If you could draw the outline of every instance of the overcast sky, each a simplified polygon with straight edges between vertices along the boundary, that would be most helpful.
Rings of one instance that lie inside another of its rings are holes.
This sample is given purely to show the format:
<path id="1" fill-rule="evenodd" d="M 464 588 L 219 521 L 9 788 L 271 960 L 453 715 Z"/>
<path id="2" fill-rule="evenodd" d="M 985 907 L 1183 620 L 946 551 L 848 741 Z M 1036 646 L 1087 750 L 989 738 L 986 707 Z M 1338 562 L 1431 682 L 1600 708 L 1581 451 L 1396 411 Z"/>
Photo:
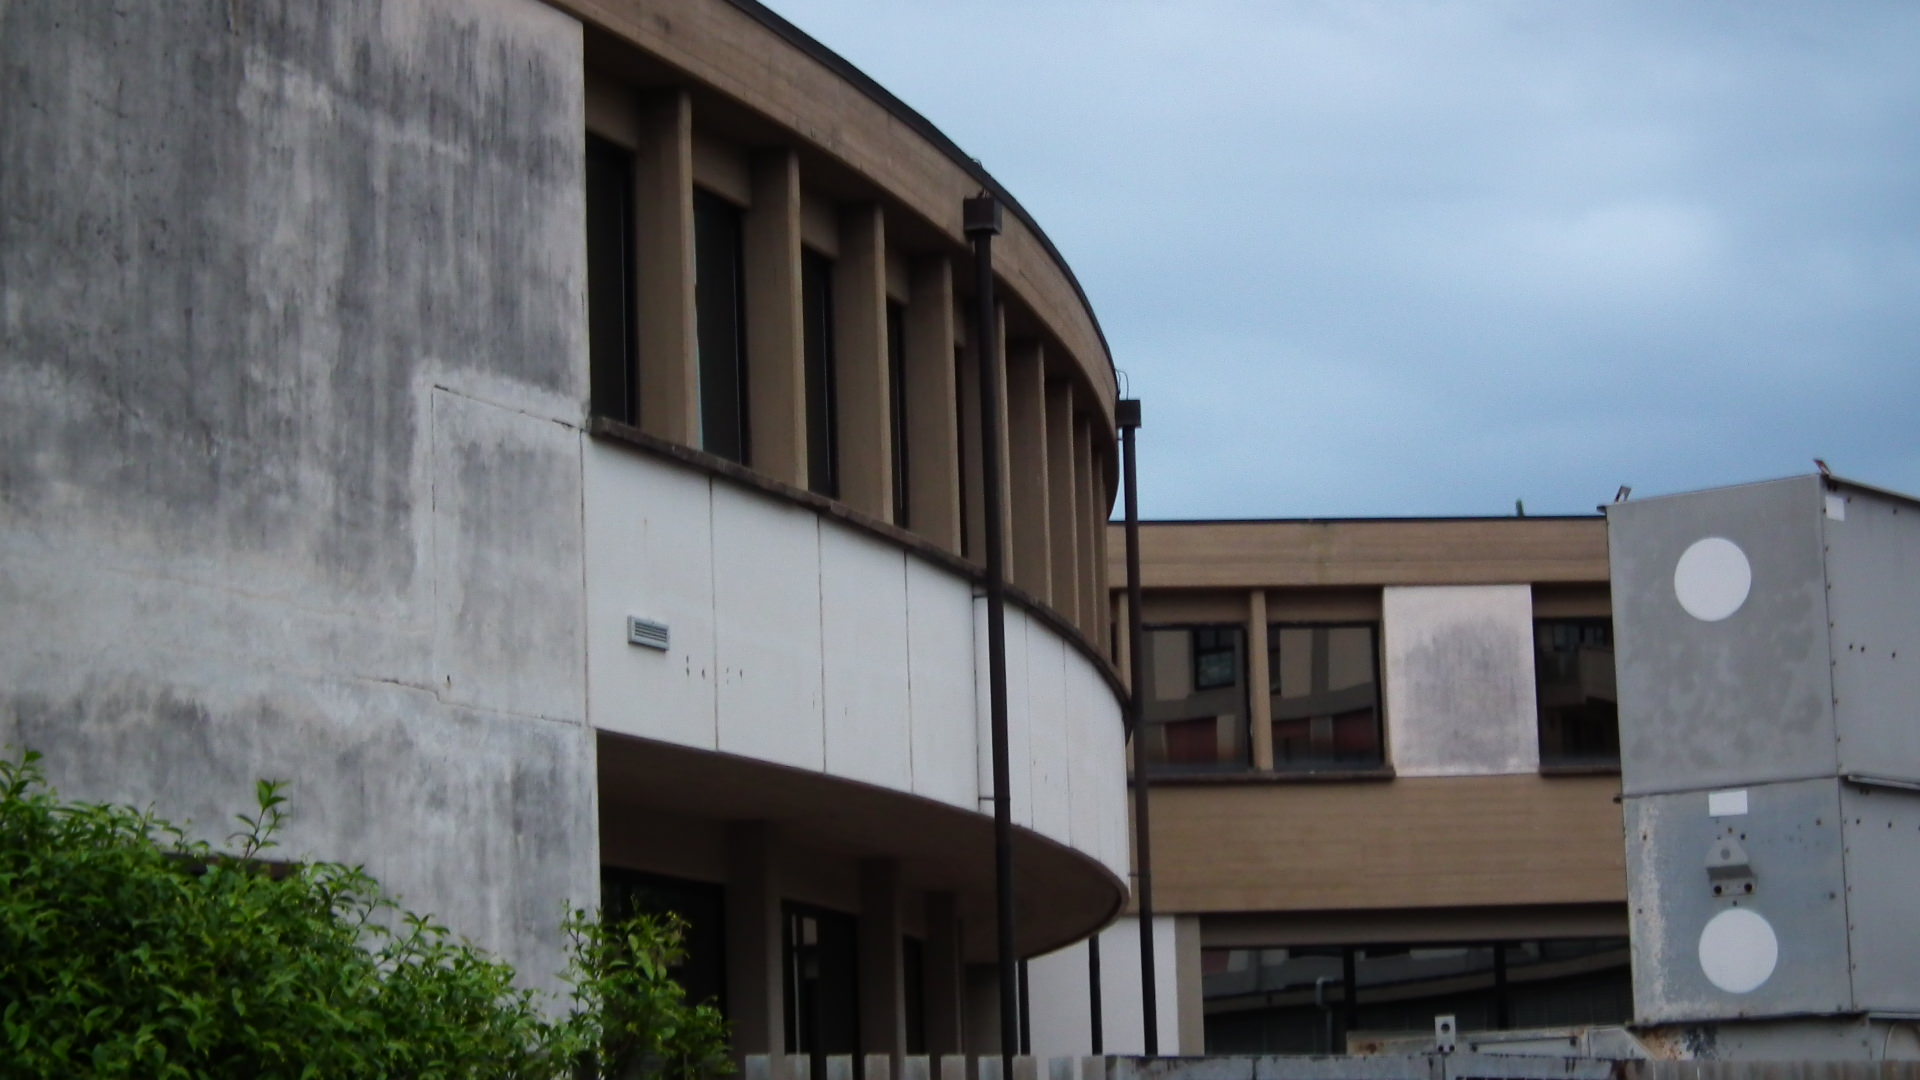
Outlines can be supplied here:
<path id="1" fill-rule="evenodd" d="M 771 0 L 779 12 L 882 83 L 977 158 L 1032 212 L 1081 279 L 1146 420 L 1141 433 L 1142 511 L 1149 518 L 1457 515 L 1590 512 L 1624 483 L 1643 496 L 1809 472 L 1817 455 L 1850 479 L 1920 493 L 1920 3 L 1314 3 L 1271 0 Z"/>

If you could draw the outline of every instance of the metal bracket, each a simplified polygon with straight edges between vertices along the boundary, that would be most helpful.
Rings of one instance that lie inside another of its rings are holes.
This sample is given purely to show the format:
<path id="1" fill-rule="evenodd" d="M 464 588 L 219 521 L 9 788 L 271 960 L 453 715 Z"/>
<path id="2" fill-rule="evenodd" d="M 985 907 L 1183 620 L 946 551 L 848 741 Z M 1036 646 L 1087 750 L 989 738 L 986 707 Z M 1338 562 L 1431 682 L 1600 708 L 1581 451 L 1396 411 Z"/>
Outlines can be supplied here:
<path id="1" fill-rule="evenodd" d="M 1706 858 L 1706 871 L 1712 894 L 1716 897 L 1737 897 L 1751 894 L 1755 891 L 1756 879 L 1747 853 L 1739 839 L 1728 834 L 1711 842 Z"/>

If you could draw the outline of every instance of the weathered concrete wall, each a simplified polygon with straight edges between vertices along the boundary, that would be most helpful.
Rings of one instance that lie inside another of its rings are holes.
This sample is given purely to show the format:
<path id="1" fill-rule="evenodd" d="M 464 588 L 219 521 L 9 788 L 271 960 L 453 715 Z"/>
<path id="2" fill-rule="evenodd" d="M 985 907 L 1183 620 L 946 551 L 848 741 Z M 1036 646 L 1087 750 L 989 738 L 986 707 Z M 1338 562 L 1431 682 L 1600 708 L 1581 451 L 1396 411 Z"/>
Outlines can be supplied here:
<path id="1" fill-rule="evenodd" d="M 1539 769 L 1530 587 L 1526 585 L 1390 587 L 1383 591 L 1383 667 L 1385 672 L 1387 727 L 1392 765 L 1401 776 L 1460 776 L 1535 772 Z"/>
<path id="2" fill-rule="evenodd" d="M 579 26 L 532 0 L 445 0 L 103 5 L 27 0 L 0 7 L 0 611 L 0 742 L 37 748 L 67 795 L 144 803 L 222 837 L 259 776 L 293 780 L 286 853 L 364 863 L 403 897 L 549 982 L 558 963 L 562 901 L 591 901 L 597 871 L 592 742 L 584 722 L 579 423 L 585 396 Z"/>

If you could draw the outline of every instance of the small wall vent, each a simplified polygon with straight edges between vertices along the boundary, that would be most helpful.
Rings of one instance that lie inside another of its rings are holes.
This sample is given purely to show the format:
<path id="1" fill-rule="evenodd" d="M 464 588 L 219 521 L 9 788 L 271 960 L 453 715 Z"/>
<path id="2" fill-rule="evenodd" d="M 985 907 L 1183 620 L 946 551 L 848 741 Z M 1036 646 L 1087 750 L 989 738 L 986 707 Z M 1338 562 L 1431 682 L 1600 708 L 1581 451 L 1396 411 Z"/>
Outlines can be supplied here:
<path id="1" fill-rule="evenodd" d="M 669 649 L 669 627 L 665 624 L 632 616 L 628 616 L 626 620 L 627 637 L 630 644 L 662 651 Z"/>

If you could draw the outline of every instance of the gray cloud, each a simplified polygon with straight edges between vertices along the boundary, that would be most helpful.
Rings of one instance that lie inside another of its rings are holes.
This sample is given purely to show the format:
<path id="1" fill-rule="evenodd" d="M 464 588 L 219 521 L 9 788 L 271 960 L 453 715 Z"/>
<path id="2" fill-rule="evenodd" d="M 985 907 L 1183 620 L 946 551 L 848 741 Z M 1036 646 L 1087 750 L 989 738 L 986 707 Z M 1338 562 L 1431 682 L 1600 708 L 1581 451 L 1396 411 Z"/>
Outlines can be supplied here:
<path id="1" fill-rule="evenodd" d="M 1586 512 L 1624 481 L 1649 494 L 1807 471 L 1817 454 L 1848 476 L 1920 494 L 1914 415 L 1920 401 L 1920 67 L 1920 7 L 1906 4 L 1552 4 L 1004 2 L 941 6 L 867 0 L 786 0 L 780 11 L 881 81 L 974 153 L 1032 210 L 1081 277 L 1149 419 L 1142 434 L 1143 508 L 1157 517 L 1505 513 L 1522 497 L 1531 512 Z"/>

